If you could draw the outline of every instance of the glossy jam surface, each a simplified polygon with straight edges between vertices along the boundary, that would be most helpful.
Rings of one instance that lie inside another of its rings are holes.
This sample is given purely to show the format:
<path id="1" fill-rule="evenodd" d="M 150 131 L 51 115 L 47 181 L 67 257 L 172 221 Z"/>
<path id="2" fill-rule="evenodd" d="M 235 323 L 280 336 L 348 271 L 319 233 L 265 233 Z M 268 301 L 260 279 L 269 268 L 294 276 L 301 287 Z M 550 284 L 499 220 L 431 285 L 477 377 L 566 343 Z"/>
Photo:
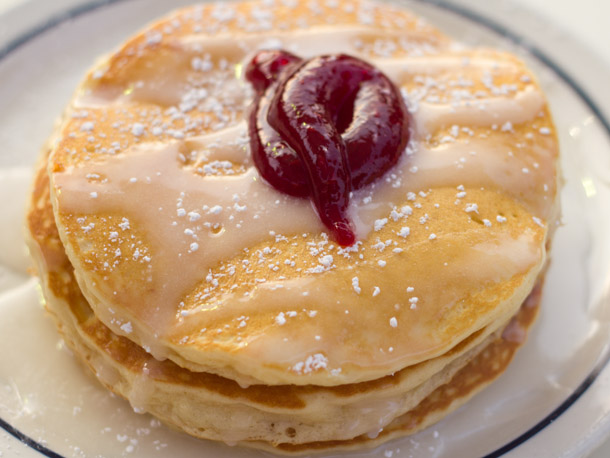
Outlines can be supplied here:
<path id="1" fill-rule="evenodd" d="M 249 118 L 249 134 L 253 160 L 261 175 L 275 188 L 293 196 L 311 198 L 321 220 L 340 245 L 348 246 L 356 242 L 353 227 L 346 214 L 351 192 L 373 182 L 396 164 L 409 139 L 409 124 L 408 113 L 399 91 L 387 77 L 373 66 L 359 59 L 342 54 L 316 57 L 305 61 L 285 51 L 262 51 L 253 58 L 246 69 L 246 77 L 252 84 L 257 93 Z"/>

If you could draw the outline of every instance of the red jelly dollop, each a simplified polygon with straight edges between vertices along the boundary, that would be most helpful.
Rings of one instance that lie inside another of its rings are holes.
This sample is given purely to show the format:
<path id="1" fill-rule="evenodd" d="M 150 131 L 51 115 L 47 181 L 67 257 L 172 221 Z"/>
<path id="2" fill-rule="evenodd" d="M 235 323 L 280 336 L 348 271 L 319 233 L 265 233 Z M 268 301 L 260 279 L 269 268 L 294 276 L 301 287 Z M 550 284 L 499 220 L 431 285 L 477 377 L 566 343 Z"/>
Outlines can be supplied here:
<path id="1" fill-rule="evenodd" d="M 294 196 L 311 198 L 321 220 L 341 246 L 351 246 L 355 241 L 355 235 L 347 214 L 351 192 L 374 181 L 395 165 L 406 146 L 409 138 L 409 123 L 408 112 L 399 91 L 387 77 L 377 69 L 364 61 L 347 55 L 320 56 L 305 61 L 285 51 L 262 51 L 253 58 L 245 71 L 257 94 L 249 117 L 249 134 L 253 160 L 262 177 L 278 190 Z"/>

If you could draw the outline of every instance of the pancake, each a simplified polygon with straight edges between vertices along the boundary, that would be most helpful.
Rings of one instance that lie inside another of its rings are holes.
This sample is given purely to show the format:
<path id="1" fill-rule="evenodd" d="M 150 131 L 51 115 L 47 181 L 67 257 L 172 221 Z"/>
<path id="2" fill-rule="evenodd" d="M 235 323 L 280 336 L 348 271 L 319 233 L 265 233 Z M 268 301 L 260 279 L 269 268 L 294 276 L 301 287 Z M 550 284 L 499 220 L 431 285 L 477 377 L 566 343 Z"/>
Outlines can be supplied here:
<path id="1" fill-rule="evenodd" d="M 42 156 L 31 198 L 27 224 L 29 243 L 48 309 L 67 343 L 106 387 L 169 424 L 194 436 L 290 454 L 369 446 L 420 430 L 463 403 L 504 371 L 522 338 L 535 315 L 552 235 L 558 221 L 558 146 L 551 115 L 535 78 L 518 58 L 502 51 L 465 48 L 398 6 L 345 0 L 319 5 L 285 2 L 272 7 L 266 2 L 208 4 L 179 10 L 142 31 L 93 68 L 79 87 Z M 322 54 L 348 53 L 382 70 L 399 89 L 409 112 L 409 141 L 397 164 L 375 181 L 353 191 L 347 211 L 358 242 L 348 247 L 338 244 L 308 200 L 280 192 L 263 179 L 253 161 L 249 143 L 248 112 L 256 96 L 243 71 L 259 50 L 281 47 L 306 59 Z"/>
<path id="2" fill-rule="evenodd" d="M 349 14 L 313 11 L 300 4 L 269 9 L 255 2 L 228 6 L 207 5 L 179 11 L 136 36 L 92 71 L 78 91 L 49 160 L 51 197 L 59 233 L 82 291 L 98 317 L 116 334 L 124 335 L 160 358 L 170 358 L 180 366 L 234 378 L 242 383 L 335 385 L 371 380 L 442 354 L 492 321 L 514 314 L 528 294 L 544 264 L 548 229 L 555 221 L 557 143 L 544 98 L 524 64 L 509 54 L 485 50 L 454 50 L 454 43 L 399 8 L 362 3 Z M 400 163 L 382 181 L 357 192 L 350 206 L 359 242 L 348 250 L 330 240 L 309 202 L 282 194 L 261 180 L 250 159 L 244 115 L 253 92 L 240 75 L 249 56 L 272 40 L 305 56 L 323 52 L 314 42 L 325 35 L 335 37 L 331 49 L 368 59 L 391 76 L 405 94 L 413 112 L 413 137 Z M 379 43 L 405 42 L 390 53 L 378 51 Z M 234 19 L 209 22 L 219 11 L 234 11 Z M 272 17 L 261 31 L 257 10 Z M 309 25 L 304 31 L 294 23 L 296 17 Z"/>

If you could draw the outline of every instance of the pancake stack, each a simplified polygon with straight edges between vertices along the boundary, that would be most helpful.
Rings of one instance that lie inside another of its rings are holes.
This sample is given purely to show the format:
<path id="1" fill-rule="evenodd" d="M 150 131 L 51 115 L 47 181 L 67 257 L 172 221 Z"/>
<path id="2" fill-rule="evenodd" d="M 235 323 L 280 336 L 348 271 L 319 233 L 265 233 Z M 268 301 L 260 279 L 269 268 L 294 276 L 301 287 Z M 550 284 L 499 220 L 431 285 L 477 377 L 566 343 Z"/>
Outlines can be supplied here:
<path id="1" fill-rule="evenodd" d="M 462 47 L 402 8 L 381 3 L 337 1 L 316 3 L 282 2 L 212 3 L 180 10 L 142 31 L 96 65 L 81 84 L 41 157 L 33 188 L 27 222 L 29 244 L 48 309 L 67 343 L 104 386 L 128 400 L 134 407 L 194 436 L 287 454 L 367 447 L 418 431 L 453 411 L 504 371 L 535 317 L 551 239 L 558 217 L 557 139 L 544 95 L 522 62 L 507 52 Z M 341 52 L 364 59 L 383 71 L 401 90 L 412 117 L 411 139 L 399 163 L 378 181 L 353 193 L 349 210 L 359 242 L 342 248 L 329 237 L 309 201 L 281 194 L 261 178 L 251 159 L 246 120 L 254 92 L 243 76 L 245 66 L 258 50 L 282 48 L 305 58 Z"/>

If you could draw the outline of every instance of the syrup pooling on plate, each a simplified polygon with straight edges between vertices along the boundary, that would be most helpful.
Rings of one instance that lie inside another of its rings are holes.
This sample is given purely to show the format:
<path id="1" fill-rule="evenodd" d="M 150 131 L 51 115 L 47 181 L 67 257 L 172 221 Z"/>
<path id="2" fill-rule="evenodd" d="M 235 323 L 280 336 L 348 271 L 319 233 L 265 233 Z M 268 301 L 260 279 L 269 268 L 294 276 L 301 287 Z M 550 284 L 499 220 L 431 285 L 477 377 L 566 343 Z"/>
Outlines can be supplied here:
<path id="1" fill-rule="evenodd" d="M 322 221 L 342 246 L 350 246 L 356 241 L 347 213 L 351 191 L 373 182 L 394 166 L 403 152 L 409 138 L 408 113 L 398 89 L 386 76 L 366 62 L 346 55 L 316 57 L 306 62 L 285 51 L 262 51 L 250 62 L 245 75 L 258 92 L 250 115 L 249 126 L 251 146 L 254 161 L 262 176 L 276 188 L 292 195 L 311 198 Z"/>

